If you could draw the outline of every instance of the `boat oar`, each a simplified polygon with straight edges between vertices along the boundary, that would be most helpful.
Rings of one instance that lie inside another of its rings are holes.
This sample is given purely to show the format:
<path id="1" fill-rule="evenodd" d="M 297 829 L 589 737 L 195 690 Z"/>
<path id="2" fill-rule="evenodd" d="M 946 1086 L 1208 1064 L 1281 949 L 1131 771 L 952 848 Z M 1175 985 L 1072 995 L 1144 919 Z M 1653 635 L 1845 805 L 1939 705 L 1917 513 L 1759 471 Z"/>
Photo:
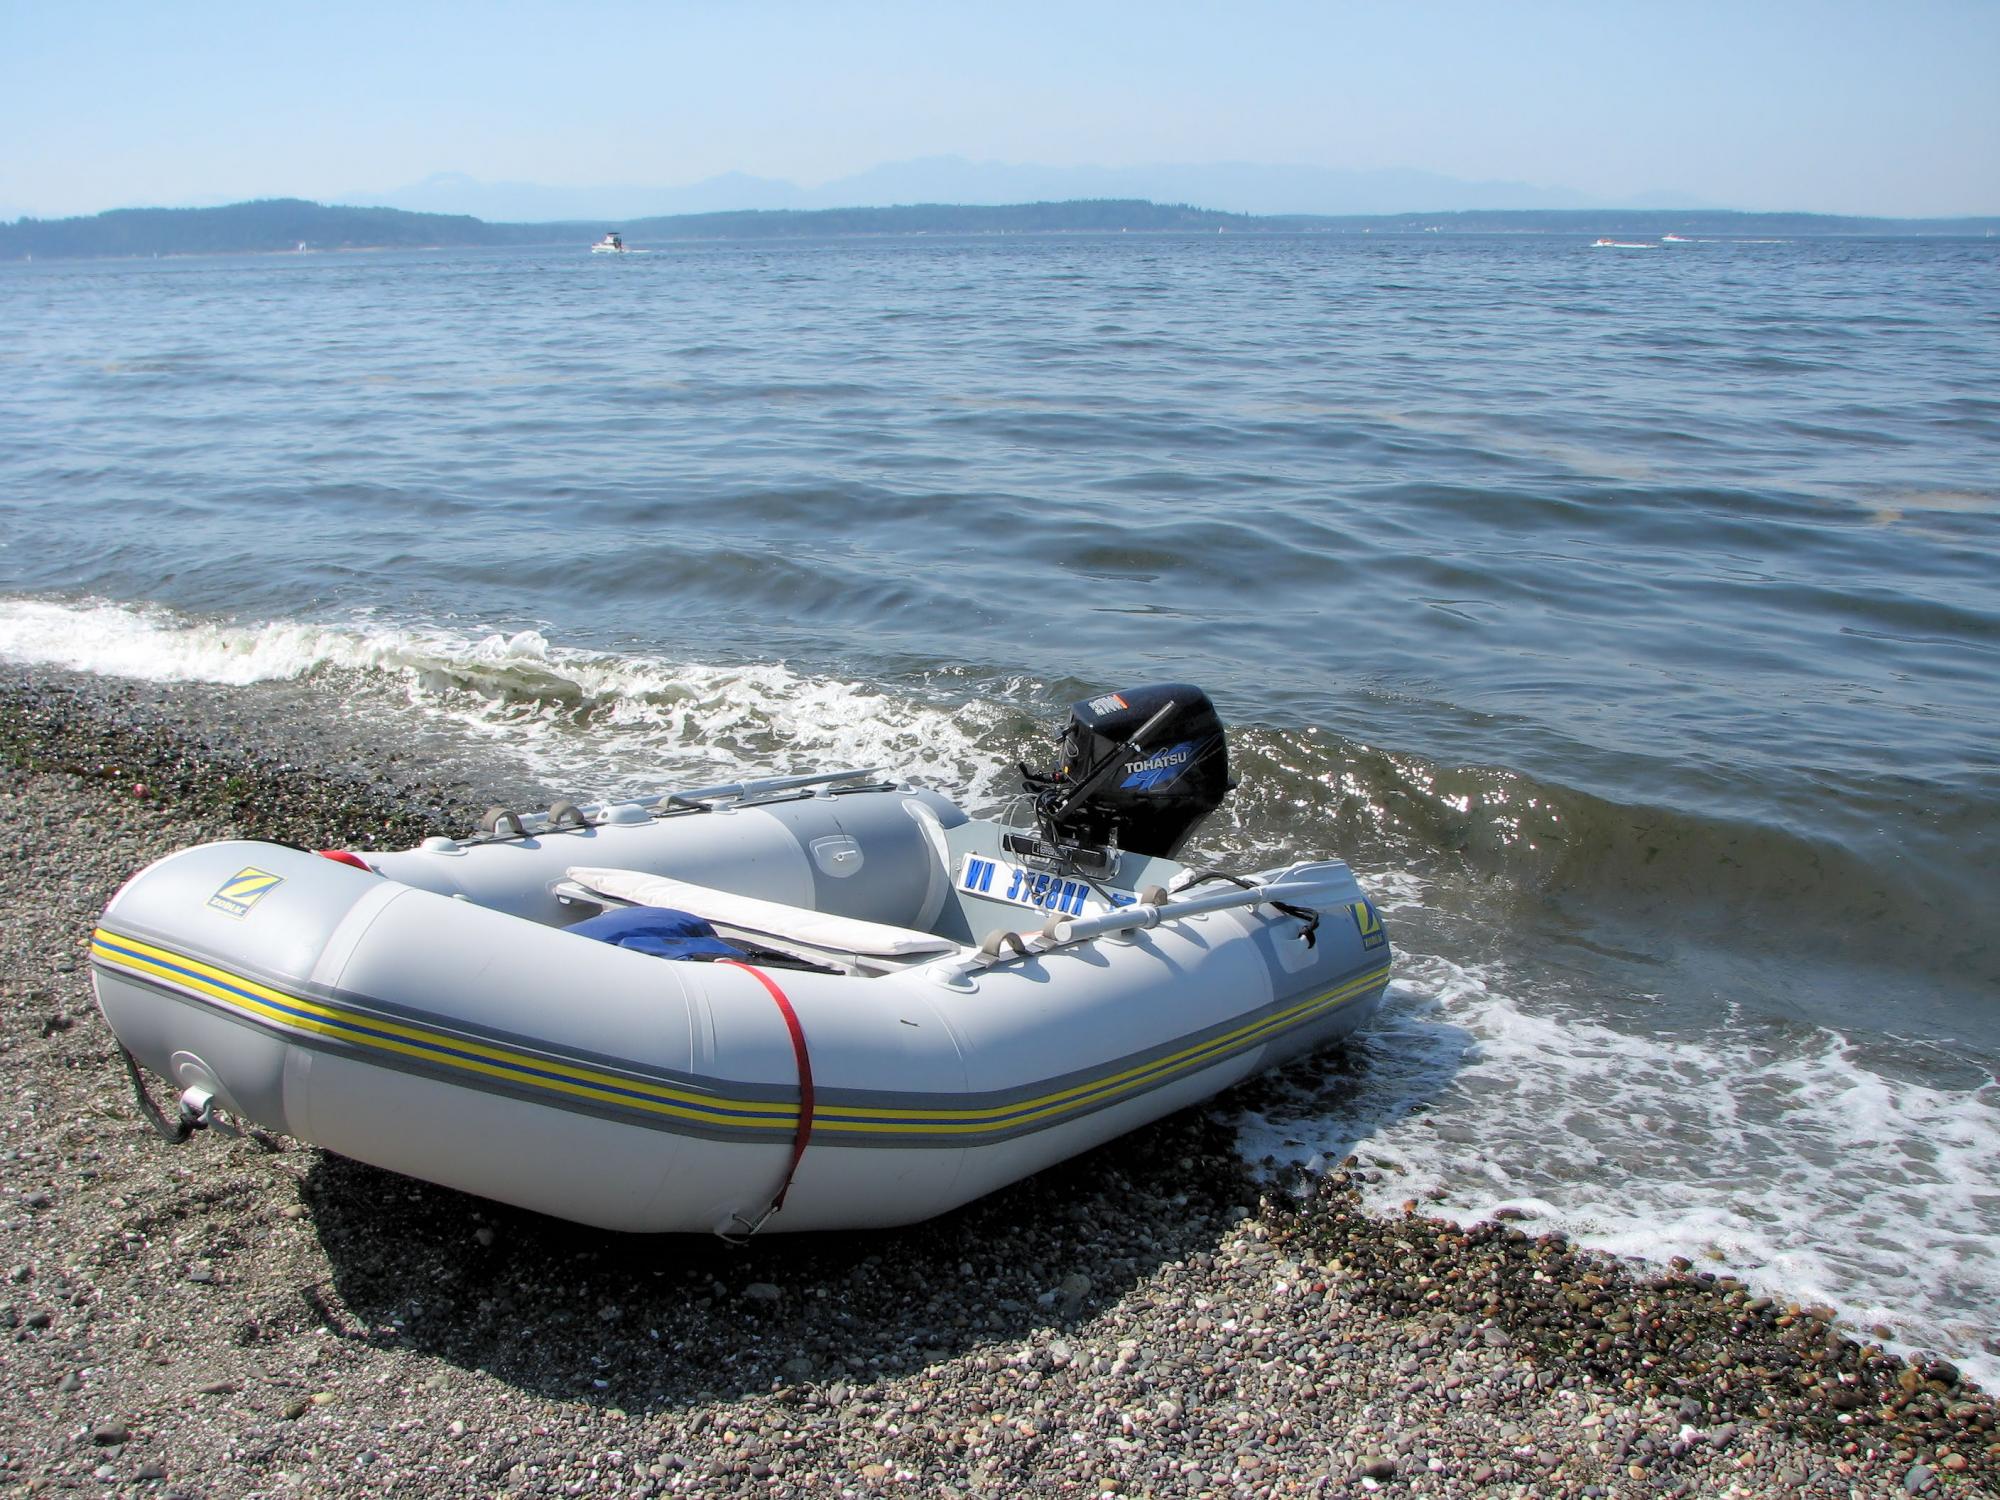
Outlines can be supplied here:
<path id="1" fill-rule="evenodd" d="M 833 772 L 771 777 L 686 791 L 667 793 L 634 800 L 641 807 L 692 805 L 721 800 L 739 800 L 778 792 L 872 776 L 881 776 L 883 767 L 851 769 Z"/>
<path id="2" fill-rule="evenodd" d="M 1163 921 L 1210 912 L 1262 904 L 1279 904 L 1317 911 L 1343 905 L 1359 898 L 1359 891 L 1347 865 L 1327 862 L 1294 867 L 1266 883 L 1225 889 L 1210 894 L 1129 905 L 1093 917 L 1052 919 L 1043 929 L 1043 937 L 1056 943 L 1067 944 L 1121 931 L 1150 928 Z"/>
<path id="3" fill-rule="evenodd" d="M 935 981 L 952 989 L 969 988 L 972 974 L 1005 960 L 1009 952 L 1022 959 L 1062 946 L 1118 932 L 1148 929 L 1165 922 L 1216 911 L 1270 904 L 1306 915 L 1308 934 L 1316 923 L 1317 915 L 1364 899 L 1349 867 L 1335 860 L 1294 866 L 1266 882 L 1238 885 L 1201 896 L 1143 901 L 1087 918 L 1050 917 L 1042 929 L 1032 936 L 1004 928 L 991 933 L 971 954 L 942 961 L 930 970 Z"/>

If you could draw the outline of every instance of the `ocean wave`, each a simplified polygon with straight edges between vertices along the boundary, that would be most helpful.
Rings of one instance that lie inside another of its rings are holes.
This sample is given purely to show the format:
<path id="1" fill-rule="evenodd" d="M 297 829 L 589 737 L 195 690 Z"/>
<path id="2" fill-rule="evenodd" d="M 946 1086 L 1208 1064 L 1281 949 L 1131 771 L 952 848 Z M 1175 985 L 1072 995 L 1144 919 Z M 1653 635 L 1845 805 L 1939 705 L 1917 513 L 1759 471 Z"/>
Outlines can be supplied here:
<path id="1" fill-rule="evenodd" d="M 1253 728 L 1235 737 L 1242 784 L 1223 814 L 1246 847 L 1287 854 L 1302 825 L 1381 866 L 1415 863 L 1511 893 L 1513 915 L 1581 906 L 1597 921 L 1672 934 L 1678 943 L 1721 943 L 1743 952 L 1811 953 L 1818 962 L 1928 971 L 1969 983 L 2000 982 L 2000 946 L 1980 910 L 1990 884 L 1964 877 L 2000 833 L 2000 808 L 1982 788 L 1923 787 L 1921 820 L 1909 817 L 1910 788 L 1833 784 L 1798 794 L 1798 819 L 1709 815 L 1661 804 L 1619 802 L 1504 767 L 1447 764 L 1316 730 Z M 1881 827 L 1902 821 L 1895 838 L 1862 845 L 1843 841 L 1856 823 Z M 1838 806 L 1841 821 L 1809 822 L 1819 798 Z M 1918 857 L 1927 838 L 1949 845 L 1929 869 Z"/>
<path id="2" fill-rule="evenodd" d="M 799 672 L 781 662 L 709 663 L 660 659 L 556 645 L 539 631 L 477 632 L 444 627 L 196 620 L 147 606 L 18 600 L 0 603 L 0 659 L 157 683 L 254 684 L 317 682 L 330 698 L 374 714 L 403 711 L 425 726 L 451 728 L 544 783 L 576 796 L 607 798 L 672 777 L 715 778 L 850 765 L 872 767 L 950 787 L 976 801 L 1006 794 L 991 730 L 1006 714 L 992 705 L 891 690 L 843 678 Z"/>
<path id="3" fill-rule="evenodd" d="M 330 696 L 449 730 L 568 796 L 607 797 L 672 775 L 714 779 L 856 763 L 930 782 L 987 810 L 1016 793 L 1015 761 L 1045 758 L 1038 737 L 1059 723 L 1065 704 L 1105 685 L 959 670 L 878 682 L 771 661 L 699 662 L 562 645 L 538 630 L 485 631 L 447 624 L 200 619 L 145 605 L 20 599 L 0 602 L 0 657 L 159 683 L 314 683 Z M 1829 831 L 1610 800 L 1503 767 L 1447 764 L 1318 728 L 1251 724 L 1231 728 L 1239 787 L 1203 833 L 1203 843 L 1237 862 L 1276 863 L 1337 849 L 1374 868 L 1412 866 L 1481 882 L 1504 895 L 1516 920 L 1579 905 L 1596 919 L 1754 951 L 1793 952 L 1808 944 L 1822 961 L 1928 969 L 1972 981 L 2000 978 L 2000 947 L 1973 907 L 1978 888 L 1849 846 Z M 1991 799 L 1928 789 L 1930 821 L 1957 840 L 2000 825 Z M 1875 793 L 1854 787 L 1839 793 L 1852 804 Z"/>

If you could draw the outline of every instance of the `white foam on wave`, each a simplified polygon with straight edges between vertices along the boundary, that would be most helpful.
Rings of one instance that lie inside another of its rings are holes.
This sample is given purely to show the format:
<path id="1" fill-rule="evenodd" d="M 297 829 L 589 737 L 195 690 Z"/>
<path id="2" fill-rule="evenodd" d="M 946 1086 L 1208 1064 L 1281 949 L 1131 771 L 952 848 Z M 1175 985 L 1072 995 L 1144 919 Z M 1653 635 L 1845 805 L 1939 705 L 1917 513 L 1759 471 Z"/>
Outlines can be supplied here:
<path id="1" fill-rule="evenodd" d="M 586 653 L 552 646 L 535 633 L 483 641 L 479 649 L 504 670 L 482 685 L 425 686 L 414 701 L 428 711 L 448 713 L 481 733 L 503 733 L 540 776 L 594 798 L 629 792 L 633 778 L 686 777 L 714 780 L 741 775 L 878 766 L 894 777 L 927 780 L 973 800 L 993 795 L 1003 764 L 980 744 L 992 715 L 982 705 L 935 702 L 842 678 L 801 673 L 778 661 L 722 665 Z M 523 679 L 532 684 L 532 697 L 517 695 Z"/>
<path id="2" fill-rule="evenodd" d="M 1335 1075 L 1324 1081 L 1291 1075 L 1276 1101 L 1238 1119 L 1239 1139 L 1250 1161 L 1305 1164 L 1357 1152 L 1368 1175 L 1363 1201 L 1388 1214 L 1414 1199 L 1422 1212 L 1471 1223 L 1504 1207 L 1526 1211 L 1528 1231 L 1558 1230 L 1591 1247 L 1660 1264 L 1677 1254 L 1778 1297 L 1833 1306 L 1861 1338 L 1886 1324 L 1891 1348 L 1945 1353 L 1989 1389 L 2000 1388 L 2000 1187 L 2000 1083 L 1956 1091 L 1883 1076 L 1863 1065 L 1843 1038 L 1823 1030 L 1755 1031 L 1727 1020 L 1701 1038 L 1644 1037 L 1579 1016 L 1556 994 L 1531 996 L 1512 973 L 1401 951 L 1388 1005 Z"/>
<path id="3" fill-rule="evenodd" d="M 154 682 L 198 682 L 239 686 L 295 679 L 322 665 L 366 667 L 379 646 L 359 636 L 308 624 L 281 622 L 246 627 L 228 623 L 186 621 L 158 609 L 109 604 L 63 605 L 34 600 L 0 601 L 0 659 Z"/>
<path id="4" fill-rule="evenodd" d="M 986 743 L 999 710 L 796 671 L 782 662 L 699 663 L 559 646 L 537 631 L 468 633 L 443 626 L 388 626 L 377 623 L 221 622 L 185 618 L 155 607 L 0 600 L 0 659 L 159 683 L 185 682 L 242 686 L 279 682 L 323 682 L 328 693 L 380 710 L 386 703 L 582 800 L 623 795 L 689 778 L 706 781 L 777 772 L 880 766 L 895 776 L 928 780 L 977 802 L 1001 795 L 1005 763 Z"/>

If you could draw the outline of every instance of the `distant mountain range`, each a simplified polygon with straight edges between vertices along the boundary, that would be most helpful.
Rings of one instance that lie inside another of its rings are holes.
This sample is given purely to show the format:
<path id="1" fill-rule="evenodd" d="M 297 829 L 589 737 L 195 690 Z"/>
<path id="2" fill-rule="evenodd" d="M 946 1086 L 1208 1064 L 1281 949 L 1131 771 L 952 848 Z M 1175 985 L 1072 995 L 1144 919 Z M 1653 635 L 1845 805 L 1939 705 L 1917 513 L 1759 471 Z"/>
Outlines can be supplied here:
<path id="1" fill-rule="evenodd" d="M 1685 194 L 1659 194 L 1610 205 L 1570 189 L 1511 182 L 1472 182 L 1417 170 L 1356 170 L 1249 163 L 1164 164 L 1130 167 L 1051 167 L 940 156 L 885 164 L 814 188 L 734 171 L 681 187 L 622 185 L 569 189 L 515 182 L 487 183 L 460 173 L 439 173 L 395 190 L 343 194 L 335 201 L 514 222 L 607 220 L 751 210 L 808 210 L 940 203 L 987 206 L 1102 199 L 1134 199 L 1165 203 L 1197 203 L 1220 211 L 1256 215 L 1370 215 L 1468 210 L 1707 207 Z"/>
<path id="2" fill-rule="evenodd" d="M 883 208 L 729 211 L 614 221 L 633 246 L 673 241 L 946 234 L 1113 233 L 1510 233 L 1655 239 L 1661 236 L 1989 235 L 2000 231 L 2000 219 L 1895 220 L 1691 210 L 1596 209 L 1549 211 L 1498 210 L 1380 216 L 1251 215 L 1125 198 L 995 205 L 924 204 Z M 84 218 L 0 224 L 0 259 L 177 255 L 566 244 L 581 250 L 604 226 L 603 218 L 566 222 L 492 223 L 470 215 L 415 213 L 388 207 L 346 207 L 283 199 L 198 209 L 124 209 Z"/>

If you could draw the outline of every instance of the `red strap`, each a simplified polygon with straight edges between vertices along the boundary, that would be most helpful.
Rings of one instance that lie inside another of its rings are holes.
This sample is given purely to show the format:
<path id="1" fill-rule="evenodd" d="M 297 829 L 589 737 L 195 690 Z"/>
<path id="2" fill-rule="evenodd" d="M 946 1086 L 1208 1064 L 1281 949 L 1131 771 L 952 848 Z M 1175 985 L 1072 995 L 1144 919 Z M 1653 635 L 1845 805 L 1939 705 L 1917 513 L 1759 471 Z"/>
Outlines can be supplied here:
<path id="1" fill-rule="evenodd" d="M 316 851 L 320 857 L 333 861 L 349 865 L 372 873 L 372 868 L 359 856 L 351 852 L 328 849 Z"/>
<path id="2" fill-rule="evenodd" d="M 800 1089 L 799 1119 L 792 1154 L 780 1188 L 768 1211 L 774 1213 L 782 1207 L 811 1135 L 814 1110 L 814 1088 L 807 1046 L 802 1028 L 793 1006 L 777 984 L 763 971 L 736 960 L 717 959 L 718 964 L 741 969 L 755 977 L 778 1005 L 788 1029 L 794 1049 Z"/>

